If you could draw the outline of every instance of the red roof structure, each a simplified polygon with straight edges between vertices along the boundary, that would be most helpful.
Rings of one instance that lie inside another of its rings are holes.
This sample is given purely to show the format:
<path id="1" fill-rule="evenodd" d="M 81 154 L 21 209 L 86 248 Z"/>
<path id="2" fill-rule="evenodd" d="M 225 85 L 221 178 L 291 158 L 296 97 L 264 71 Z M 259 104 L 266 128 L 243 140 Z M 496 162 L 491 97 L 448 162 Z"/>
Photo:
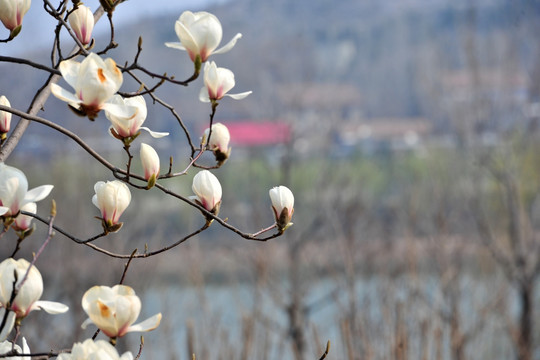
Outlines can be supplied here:
<path id="1" fill-rule="evenodd" d="M 232 122 L 224 122 L 230 132 L 231 140 L 231 144 L 238 146 L 260 146 L 280 144 L 284 144 L 290 141 L 291 135 L 291 130 L 289 125 L 283 122 L 273 122 L 267 121 L 263 122 L 243 121 L 236 121 Z"/>

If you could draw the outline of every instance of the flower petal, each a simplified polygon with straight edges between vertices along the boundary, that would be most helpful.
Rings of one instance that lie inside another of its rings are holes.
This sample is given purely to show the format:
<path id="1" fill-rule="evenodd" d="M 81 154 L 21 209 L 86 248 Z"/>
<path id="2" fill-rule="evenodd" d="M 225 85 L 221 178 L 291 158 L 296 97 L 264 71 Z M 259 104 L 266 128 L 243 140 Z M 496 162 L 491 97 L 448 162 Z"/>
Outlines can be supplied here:
<path id="1" fill-rule="evenodd" d="M 9 208 L 7 207 L 0 206 L 0 216 L 4 214 L 8 211 L 9 211 Z"/>
<path id="2" fill-rule="evenodd" d="M 54 186 L 52 185 L 44 185 L 37 187 L 27 192 L 24 199 L 24 203 L 32 202 L 36 202 L 41 200 L 48 196 L 52 190 Z"/>
<path id="3" fill-rule="evenodd" d="M 37 309 L 41 309 L 45 311 L 50 314 L 59 314 L 67 312 L 69 309 L 69 307 L 63 304 L 58 302 L 39 300 L 34 303 L 32 307 L 33 308 Z"/>
<path id="4" fill-rule="evenodd" d="M 60 63 L 59 69 L 64 79 L 71 87 L 76 88 L 77 79 L 79 75 L 79 72 L 81 64 L 79 62 L 72 60 L 65 60 Z"/>
<path id="5" fill-rule="evenodd" d="M 162 316 L 161 312 L 137 324 L 133 325 L 128 328 L 127 332 L 135 332 L 133 331 L 141 332 L 145 332 L 150 331 L 155 329 L 159 326 Z"/>
<path id="6" fill-rule="evenodd" d="M 170 48 L 178 49 L 179 50 L 184 50 L 185 52 L 186 48 L 179 42 L 166 42 L 165 45 L 166 46 Z"/>
<path id="7" fill-rule="evenodd" d="M 248 91 L 246 92 L 245 92 L 237 94 L 225 94 L 225 96 L 228 96 L 236 100 L 244 99 L 246 97 L 252 93 L 252 91 Z"/>
<path id="8" fill-rule="evenodd" d="M 155 132 L 150 130 L 149 128 L 145 127 L 140 127 L 141 130 L 145 130 L 146 131 L 154 138 L 159 138 L 164 137 L 169 135 L 169 132 Z"/>
<path id="9" fill-rule="evenodd" d="M 138 108 L 135 106 L 114 104 L 109 102 L 104 104 L 103 103 L 102 109 L 114 116 L 124 118 L 130 118 L 137 114 Z"/>
<path id="10" fill-rule="evenodd" d="M 11 311 L 8 314 L 5 325 L 1 330 L 0 335 L 0 341 L 2 341 L 6 339 L 12 330 L 14 326 L 16 317 L 16 313 Z M 5 308 L 0 308 L 0 319 L 3 319 L 5 312 Z"/>
<path id="11" fill-rule="evenodd" d="M 63 88 L 56 84 L 52 83 L 50 86 L 51 91 L 55 97 L 61 100 L 69 103 L 78 104 L 82 103 L 82 100 L 78 99 L 75 95 L 75 94 L 71 93 Z"/>
<path id="12" fill-rule="evenodd" d="M 204 103 L 210 102 L 209 93 L 208 95 L 208 90 L 206 87 L 202 87 L 199 94 L 199 100 L 202 102 L 206 102 Z"/>
<path id="13" fill-rule="evenodd" d="M 227 44 L 220 48 L 214 51 L 213 54 L 220 54 L 225 53 L 231 50 L 235 45 L 238 39 L 239 39 L 243 36 L 242 35 L 241 33 L 237 33 Z"/>

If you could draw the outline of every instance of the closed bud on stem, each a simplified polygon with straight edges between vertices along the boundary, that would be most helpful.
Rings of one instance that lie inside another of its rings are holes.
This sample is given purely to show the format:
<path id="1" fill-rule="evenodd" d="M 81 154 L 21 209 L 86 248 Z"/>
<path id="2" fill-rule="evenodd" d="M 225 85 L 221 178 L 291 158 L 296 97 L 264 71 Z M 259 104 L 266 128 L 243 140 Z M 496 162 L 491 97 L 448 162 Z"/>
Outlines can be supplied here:
<path id="1" fill-rule="evenodd" d="M 9 132 L 10 128 L 11 121 L 12 115 L 10 112 L 0 110 L 0 134 L 5 134 Z M 8 99 L 4 96 L 0 96 L 0 105 L 11 107 L 11 105 Z"/>
<path id="2" fill-rule="evenodd" d="M 89 7 L 86 6 L 79 3 L 77 8 L 71 12 L 68 18 L 69 23 L 77 38 L 83 45 L 87 45 L 91 42 L 93 27 L 94 29 L 94 17 L 92 12 Z"/>
<path id="3" fill-rule="evenodd" d="M 148 183 L 147 188 L 149 189 L 154 186 L 159 175 L 160 169 L 160 162 L 159 157 L 156 151 L 151 146 L 141 142 L 140 155 L 141 161 L 144 172 L 144 176 Z"/>
<path id="4" fill-rule="evenodd" d="M 23 18 L 29 9 L 31 5 L 31 0 L 0 0 L 0 20 L 9 31 L 10 29 L 10 40 L 17 36 L 21 29 L 22 25 Z"/>
<path id="5" fill-rule="evenodd" d="M 196 202 L 214 215 L 218 215 L 221 206 L 222 190 L 220 183 L 216 176 L 207 170 L 202 170 L 193 178 L 192 189 L 196 195 L 191 198 L 196 201 Z M 208 225 L 214 220 L 210 217 L 207 217 L 207 223 Z"/>
<path id="6" fill-rule="evenodd" d="M 287 228 L 294 224 L 290 221 L 294 212 L 294 198 L 293 194 L 290 189 L 284 186 L 278 186 L 273 188 L 269 191 L 269 195 L 271 199 L 273 209 L 277 227 L 280 232 L 284 232 Z"/>

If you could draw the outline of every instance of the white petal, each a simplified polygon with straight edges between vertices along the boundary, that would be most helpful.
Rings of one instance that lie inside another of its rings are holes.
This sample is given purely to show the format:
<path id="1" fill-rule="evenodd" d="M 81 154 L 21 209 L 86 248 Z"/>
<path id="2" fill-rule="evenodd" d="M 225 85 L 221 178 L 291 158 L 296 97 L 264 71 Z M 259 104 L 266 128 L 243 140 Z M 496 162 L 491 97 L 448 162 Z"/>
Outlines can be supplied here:
<path id="1" fill-rule="evenodd" d="M 145 127 L 140 127 L 141 130 L 145 130 L 146 131 L 154 138 L 161 138 L 169 135 L 169 133 L 167 132 L 155 132 L 150 130 L 149 128 Z"/>
<path id="2" fill-rule="evenodd" d="M 69 103 L 73 103 L 78 104 L 82 103 L 82 100 L 78 99 L 75 95 L 75 94 L 71 93 L 63 88 L 56 84 L 52 83 L 50 86 L 52 92 L 54 96 L 61 100 Z"/>
<path id="3" fill-rule="evenodd" d="M 7 207 L 0 206 L 0 216 L 4 214 L 8 211 L 9 211 L 9 208 Z"/>
<path id="4" fill-rule="evenodd" d="M 24 199 L 24 203 L 32 202 L 36 202 L 41 200 L 48 196 L 52 190 L 54 186 L 52 185 L 44 185 L 37 187 L 27 192 Z"/>
<path id="5" fill-rule="evenodd" d="M 79 62 L 72 60 L 65 60 L 60 63 L 59 69 L 64 79 L 71 87 L 76 88 L 77 79 L 79 75 L 79 72 L 81 64 Z"/>
<path id="6" fill-rule="evenodd" d="M 235 45 L 238 39 L 239 39 L 243 36 L 241 35 L 243 34 L 239 33 L 235 35 L 231 41 L 222 47 L 214 51 L 213 54 L 220 54 L 225 53 L 231 50 Z"/>
<path id="7" fill-rule="evenodd" d="M 142 322 L 131 326 L 129 327 L 127 332 L 135 332 L 133 331 L 141 332 L 145 332 L 150 331 L 156 329 L 159 325 L 162 317 L 161 313 L 158 313 Z"/>
<path id="8" fill-rule="evenodd" d="M 104 104 L 103 103 L 102 109 L 114 116 L 124 118 L 130 118 L 134 116 L 137 112 L 138 108 L 134 106 L 128 105 L 124 105 L 114 104 L 109 102 Z"/>
<path id="9" fill-rule="evenodd" d="M 36 307 L 45 311 L 50 314 L 59 314 L 67 312 L 70 308 L 62 303 L 49 301 L 39 300 L 34 303 L 32 307 Z"/>
<path id="10" fill-rule="evenodd" d="M 82 329 L 86 329 L 88 325 L 93 324 L 93 321 L 89 318 L 87 318 L 83 323 L 81 326 Z"/>
<path id="11" fill-rule="evenodd" d="M 199 100 L 202 102 L 206 102 L 204 103 L 210 102 L 208 91 L 209 90 L 205 87 L 202 87 L 199 94 Z"/>
<path id="12" fill-rule="evenodd" d="M 0 333 L 0 341 L 2 341 L 6 339 L 12 330 L 14 326 L 16 317 L 16 313 L 11 311 L 10 311 L 7 317 L 6 322 L 4 327 Z M 0 319 L 3 319 L 5 311 L 6 311 L 5 308 L 1 308 L 0 311 Z"/>
<path id="13" fill-rule="evenodd" d="M 186 51 L 185 50 L 187 49 L 179 42 L 166 42 L 165 44 L 167 47 L 177 49 Z"/>
<path id="14" fill-rule="evenodd" d="M 247 91 L 249 92 L 245 92 L 237 94 L 225 94 L 225 96 L 228 96 L 236 100 L 244 99 L 246 97 L 252 93 L 252 91 Z"/>

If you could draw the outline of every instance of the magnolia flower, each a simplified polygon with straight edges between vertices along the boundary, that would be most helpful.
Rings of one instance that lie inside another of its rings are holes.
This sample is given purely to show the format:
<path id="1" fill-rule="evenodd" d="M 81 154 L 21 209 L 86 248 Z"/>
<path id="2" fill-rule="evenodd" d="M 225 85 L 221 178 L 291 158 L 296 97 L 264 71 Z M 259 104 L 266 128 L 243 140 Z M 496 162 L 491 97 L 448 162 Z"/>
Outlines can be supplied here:
<path id="1" fill-rule="evenodd" d="M 193 177 L 192 189 L 196 196 L 192 197 L 195 201 L 209 211 L 216 215 L 219 211 L 222 195 L 222 189 L 219 181 L 216 176 L 207 170 L 202 170 Z"/>
<path id="2" fill-rule="evenodd" d="M 234 99 L 239 100 L 248 96 L 252 91 L 245 92 L 237 94 L 227 94 L 235 85 L 234 73 L 230 70 L 225 68 L 218 68 L 213 61 L 205 64 L 204 73 L 204 80 L 205 86 L 201 90 L 199 96 L 200 101 L 205 102 L 216 101 L 226 96 L 232 97 Z"/>
<path id="3" fill-rule="evenodd" d="M 19 354 L 30 354 L 31 352 L 26 340 L 23 336 L 22 341 L 22 345 L 23 343 L 22 350 L 19 345 L 15 344 L 14 344 L 10 341 L 2 341 L 0 344 L 0 354 L 7 354 L 14 350 Z M 17 356 L 11 356 L 7 359 L 14 360 L 31 360 L 31 357 L 23 356 L 25 357 Z"/>
<path id="4" fill-rule="evenodd" d="M 204 133 L 201 142 L 203 146 L 207 144 L 208 138 L 210 136 L 210 140 L 208 144 L 208 148 L 213 152 L 220 166 L 229 156 L 232 149 L 229 147 L 230 135 L 229 131 L 227 127 L 221 123 L 216 123 L 212 125 L 212 131 L 210 135 L 210 129 L 211 128 L 207 128 Z"/>
<path id="5" fill-rule="evenodd" d="M 19 214 L 15 219 L 13 226 L 13 229 L 17 231 L 26 231 L 30 229 L 31 222 L 33 218 L 32 216 L 27 215 Z M 30 202 L 22 206 L 20 210 L 28 212 L 34 214 L 36 214 L 37 210 L 37 204 L 34 202 Z"/>
<path id="6" fill-rule="evenodd" d="M 63 101 L 67 102 L 72 107 L 88 117 L 92 120 L 97 116 L 98 112 L 106 107 L 106 102 L 118 91 L 123 81 L 123 75 L 117 67 L 115 62 L 110 58 L 104 60 L 94 53 L 90 53 L 81 63 L 73 60 L 65 60 L 60 63 L 59 69 L 64 79 L 69 85 L 75 89 L 75 94 L 69 92 L 56 84 L 51 84 L 51 90 L 54 96 Z M 110 112 L 120 111 L 120 115 L 125 115 L 125 108 L 124 110 L 115 106 L 111 106 L 106 109 Z M 131 114 L 137 109 L 128 109 Z"/>
<path id="7" fill-rule="evenodd" d="M 269 192 L 269 196 L 270 196 L 275 217 L 277 226 L 280 231 L 284 231 L 287 228 L 293 224 L 290 221 L 294 212 L 294 198 L 293 194 L 290 189 L 284 186 L 273 187 Z"/>
<path id="8" fill-rule="evenodd" d="M 17 215 L 22 207 L 27 203 L 39 201 L 45 198 L 50 193 L 53 188 L 53 185 L 43 185 L 28 191 L 28 183 L 26 177 L 23 172 L 15 168 L 0 162 L 0 215 L 7 217 L 12 217 Z"/>
<path id="9" fill-rule="evenodd" d="M 115 232 L 119 230 L 122 225 L 118 220 L 129 204 L 131 200 L 131 194 L 129 189 L 126 184 L 118 180 L 104 182 L 99 180 L 94 186 L 95 194 L 92 199 L 92 202 L 101 212 L 104 229 L 109 232 Z"/>
<path id="10" fill-rule="evenodd" d="M 69 23 L 77 38 L 84 46 L 90 43 L 92 34 L 92 31 L 94 27 L 94 17 L 92 12 L 89 7 L 86 6 L 79 3 L 78 8 L 71 12 L 68 18 Z"/>
<path id="11" fill-rule="evenodd" d="M 87 339 L 81 343 L 75 343 L 72 348 L 70 354 L 66 353 L 63 353 L 58 356 L 56 360 L 86 360 L 90 359 L 101 360 L 132 360 L 133 356 L 131 352 L 127 352 L 120 356 L 117 351 L 116 348 L 107 341 L 103 340 L 99 340 L 95 341 L 91 339 Z"/>
<path id="12" fill-rule="evenodd" d="M 13 33 L 18 28 L 22 26 L 23 17 L 29 9 L 31 5 L 31 0 L 0 0 L 0 20 L 4 25 L 8 29 Z"/>
<path id="13" fill-rule="evenodd" d="M 175 24 L 175 31 L 181 43 L 175 42 L 168 42 L 164 44 L 169 47 L 187 51 L 192 61 L 196 62 L 199 56 L 201 62 L 205 62 L 211 54 L 217 54 L 224 53 L 232 49 L 235 45 L 237 40 L 243 36 L 240 33 L 236 34 L 232 40 L 220 49 L 215 50 L 221 41 L 222 37 L 222 26 L 216 16 L 207 12 L 199 12 L 193 13 L 189 11 L 184 11 Z"/>
<path id="14" fill-rule="evenodd" d="M 14 312 L 17 318 L 23 318 L 27 316 L 30 311 L 42 309 L 51 314 L 57 314 L 66 312 L 69 308 L 61 303 L 39 300 L 43 291 L 43 281 L 39 270 L 24 259 L 15 260 L 12 258 L 8 258 L 0 263 L 0 307 L 5 308 Z M 14 286 L 15 276 L 15 271 L 17 275 L 17 281 L 15 286 L 19 290 L 12 303 L 10 300 Z M 20 285 L 28 271 L 28 275 L 22 285 Z"/>
<path id="15" fill-rule="evenodd" d="M 160 169 L 160 162 L 159 157 L 156 151 L 151 146 L 141 142 L 140 153 L 141 161 L 144 172 L 144 176 L 148 183 L 149 188 L 154 185 L 159 175 Z"/>
<path id="16" fill-rule="evenodd" d="M 114 287 L 102 286 L 95 286 L 89 289 L 84 295 L 82 299 L 82 307 L 89 317 L 81 326 L 84 328 L 91 323 L 95 324 L 104 334 L 111 338 L 123 337 L 128 332 L 140 331 L 144 332 L 153 330 L 158 327 L 162 317 L 161 312 L 136 325 L 132 325 L 138 318 L 141 308 L 141 302 L 139 298 L 131 287 L 123 285 L 115 285 Z"/>
<path id="17" fill-rule="evenodd" d="M 141 126 L 147 118 L 147 107 L 143 96 L 137 96 L 124 99 L 119 95 L 114 95 L 110 101 L 106 104 L 105 111 L 106 116 L 112 124 L 110 130 L 114 137 L 121 139 L 127 139 L 135 137 L 138 135 L 140 130 L 144 130 L 150 133 L 151 137 L 158 138 L 169 135 L 167 132 L 154 132 L 147 128 Z"/>
<path id="18" fill-rule="evenodd" d="M 10 112 L 0 110 L 0 134 L 4 134 L 10 131 L 10 127 L 12 115 Z M 4 96 L 0 96 L 0 105 L 11 107 L 9 100 Z"/>

